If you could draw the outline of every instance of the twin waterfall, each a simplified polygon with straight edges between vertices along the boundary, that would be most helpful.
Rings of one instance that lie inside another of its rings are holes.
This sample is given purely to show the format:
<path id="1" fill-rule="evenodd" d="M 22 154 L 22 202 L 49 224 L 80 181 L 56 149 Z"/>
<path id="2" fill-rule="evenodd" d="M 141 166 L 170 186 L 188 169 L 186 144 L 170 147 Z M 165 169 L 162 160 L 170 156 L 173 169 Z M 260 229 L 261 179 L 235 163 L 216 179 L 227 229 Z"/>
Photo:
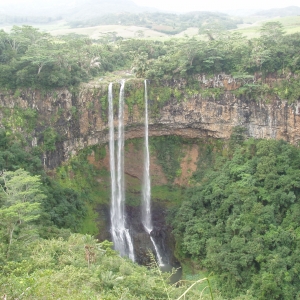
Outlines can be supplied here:
<path id="1" fill-rule="evenodd" d="M 113 100 L 112 83 L 109 84 L 108 96 L 109 108 L 109 141 L 110 159 L 111 181 L 111 232 L 115 250 L 119 251 L 121 256 L 127 256 L 133 261 L 135 261 L 134 249 L 132 239 L 128 227 L 126 223 L 125 204 L 124 166 L 124 126 L 123 122 L 124 116 L 124 92 L 125 82 L 123 79 L 121 83 L 119 99 L 118 124 L 117 149 L 117 153 L 115 153 L 114 115 L 113 104 Z M 147 82 L 145 79 L 145 135 L 144 158 L 144 168 L 142 194 L 142 223 L 146 232 L 148 233 L 155 250 L 157 259 L 159 265 L 163 267 L 162 257 L 151 233 L 153 229 L 151 213 L 151 195 L 150 170 L 150 159 L 148 141 L 148 107 L 147 86 Z"/>
<path id="2" fill-rule="evenodd" d="M 133 261 L 135 260 L 132 240 L 128 228 L 126 228 L 125 207 L 125 198 L 124 175 L 124 128 L 123 124 L 124 106 L 124 89 L 125 81 L 121 81 L 121 85 L 119 99 L 118 128 L 118 137 L 117 160 L 117 171 L 116 173 L 114 136 L 114 119 L 113 102 L 112 83 L 110 83 L 108 95 L 109 107 L 109 139 L 110 159 L 111 181 L 111 231 L 114 244 L 115 250 L 119 251 L 121 256 L 128 256 Z"/>

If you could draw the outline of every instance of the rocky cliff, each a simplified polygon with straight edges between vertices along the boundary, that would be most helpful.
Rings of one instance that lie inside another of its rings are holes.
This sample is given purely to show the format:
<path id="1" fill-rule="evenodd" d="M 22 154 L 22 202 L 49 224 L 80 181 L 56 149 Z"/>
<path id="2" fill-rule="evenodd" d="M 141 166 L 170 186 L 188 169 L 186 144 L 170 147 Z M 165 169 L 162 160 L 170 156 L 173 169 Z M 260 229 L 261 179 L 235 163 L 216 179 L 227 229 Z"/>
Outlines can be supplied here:
<path id="1" fill-rule="evenodd" d="M 292 105 L 274 98 L 268 97 L 268 101 L 257 101 L 236 96 L 235 90 L 240 86 L 232 77 L 223 75 L 211 79 L 199 78 L 199 85 L 191 89 L 184 81 L 163 83 L 150 90 L 154 83 L 149 83 L 149 108 L 150 112 L 149 129 L 149 136 L 177 135 L 188 138 L 204 138 L 229 139 L 233 128 L 237 126 L 244 127 L 248 137 L 282 139 L 297 145 L 300 138 L 300 102 Z M 64 89 L 53 91 L 19 90 L 14 93 L 4 92 L 0 93 L 0 124 L 9 132 L 17 134 L 21 133 L 28 142 L 40 152 L 46 168 L 53 169 L 85 147 L 108 143 L 107 100 L 107 84 L 97 86 L 86 86 L 72 91 Z M 178 195 L 168 190 L 168 184 L 179 186 L 186 186 L 196 168 L 201 150 L 197 144 L 179 145 L 183 150 L 180 159 L 180 174 L 170 183 L 154 153 L 151 154 L 151 181 L 153 189 L 152 200 L 152 208 L 154 229 L 153 234 L 166 257 L 166 261 L 172 265 L 176 265 L 176 260 L 173 255 L 174 247 L 174 240 L 171 234 L 171 229 L 166 223 L 168 200 L 181 199 L 180 190 Z M 143 144 L 136 145 L 132 142 L 125 146 L 126 209 L 129 226 L 132 233 L 138 262 L 144 264 L 150 263 L 146 251 L 153 248 L 149 235 L 145 233 L 140 218 L 140 209 L 141 187 L 143 172 Z M 144 138 L 144 90 L 143 81 L 136 80 L 126 84 L 125 130 L 127 139 Z M 93 219 L 99 228 L 98 239 L 110 239 L 109 192 L 103 199 L 94 208 L 99 219 Z M 106 145 L 105 155 L 100 160 L 93 150 L 87 158 L 98 170 L 104 168 L 109 172 L 109 152 Z M 99 177 L 94 179 L 99 183 L 99 189 L 108 189 L 110 176 Z M 118 112 L 118 99 L 119 83 L 114 84 L 115 113 L 116 119 Z M 222 93 L 215 97 L 213 91 L 217 88 L 222 88 Z M 72 171 L 67 168 L 65 176 L 72 178 Z"/>
<path id="2" fill-rule="evenodd" d="M 173 94 L 163 103 L 159 104 L 159 110 L 150 115 L 149 126 L 149 136 L 178 135 L 189 138 L 210 137 L 222 139 L 229 139 L 233 127 L 240 126 L 246 128 L 246 133 L 249 137 L 283 139 L 296 145 L 300 138 L 300 102 L 289 106 L 287 102 L 274 99 L 259 102 L 235 96 L 233 92 L 238 87 L 236 82 L 229 76 L 221 75 L 209 80 L 199 79 L 199 88 L 186 93 L 182 83 L 172 82 L 174 89 L 181 90 L 183 95 L 180 100 Z M 103 85 L 96 87 L 82 87 L 75 92 L 64 89 L 48 92 L 44 92 L 33 90 L 23 90 L 13 95 L 8 92 L 1 92 L 0 101 L 1 108 L 0 119 L 2 126 L 9 127 L 11 131 L 20 131 L 33 146 L 41 146 L 45 167 L 52 169 L 56 167 L 73 155 L 80 149 L 89 146 L 108 142 L 107 101 L 106 102 L 107 86 Z M 138 99 L 134 104 L 126 106 L 125 121 L 127 139 L 144 136 L 144 122 L 143 111 L 137 103 L 143 103 L 143 99 Z M 23 110 L 28 109 L 37 112 L 36 126 L 30 130 L 26 127 L 26 123 L 16 120 L 12 113 L 17 110 Z M 45 139 L 44 131 L 51 127 L 56 133 L 53 150 L 43 146 Z M 208 90 L 217 86 L 222 86 L 223 92 L 219 97 L 205 96 L 201 92 L 204 88 Z M 150 110 L 160 97 L 158 93 L 149 99 Z M 132 86 L 143 91 L 143 82 L 138 81 Z M 132 91 L 127 91 L 127 95 L 131 95 Z M 117 91 L 118 83 L 114 84 Z M 117 92 L 114 98 L 118 98 Z M 139 97 L 143 97 L 142 91 Z"/>

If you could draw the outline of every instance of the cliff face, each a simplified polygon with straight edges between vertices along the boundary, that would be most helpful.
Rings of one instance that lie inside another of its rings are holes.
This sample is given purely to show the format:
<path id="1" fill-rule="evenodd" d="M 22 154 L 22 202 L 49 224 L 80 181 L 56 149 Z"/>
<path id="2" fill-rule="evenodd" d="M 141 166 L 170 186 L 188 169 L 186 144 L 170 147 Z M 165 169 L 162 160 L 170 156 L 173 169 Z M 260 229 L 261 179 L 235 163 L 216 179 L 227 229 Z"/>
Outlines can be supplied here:
<path id="1" fill-rule="evenodd" d="M 230 81 L 230 77 L 224 77 L 221 82 L 226 91 L 217 100 L 210 97 L 201 96 L 200 92 L 194 91 L 179 101 L 173 95 L 161 107 L 158 113 L 150 115 L 149 126 L 149 136 L 178 135 L 189 138 L 210 137 L 228 139 L 234 127 L 241 126 L 246 129 L 248 137 L 282 139 L 296 145 L 300 139 L 300 104 L 288 105 L 286 101 L 271 100 L 267 103 L 257 102 L 236 97 L 232 91 L 235 87 L 234 82 Z M 44 150 L 44 163 L 46 168 L 53 169 L 84 147 L 108 142 L 107 108 L 100 99 L 101 95 L 106 95 L 107 86 L 101 88 L 85 88 L 75 94 L 67 90 L 61 90 L 50 93 L 45 93 L 29 90 L 21 92 L 19 96 L 1 93 L 0 98 L 1 111 L 0 120 L 2 125 L 7 123 L 7 114 L 3 112 L 9 108 L 12 112 L 18 108 L 24 109 L 29 108 L 38 111 L 36 127 L 30 132 L 16 122 L 9 125 L 12 131 L 21 131 L 33 146 L 43 145 L 43 132 L 51 126 L 58 134 L 55 145 L 56 151 Z M 143 112 L 134 104 L 130 110 L 127 105 L 125 111 L 126 139 L 144 137 L 144 119 Z M 151 110 L 152 99 L 150 97 L 149 102 Z"/>
<path id="2" fill-rule="evenodd" d="M 149 136 L 177 135 L 189 138 L 202 138 L 209 137 L 228 140 L 234 127 L 239 126 L 245 127 L 248 137 L 282 139 L 297 145 L 300 139 L 300 101 L 293 105 L 273 99 L 266 103 L 236 97 L 233 91 L 239 87 L 230 76 L 208 80 L 202 78 L 198 89 L 186 90 L 183 82 L 173 82 L 171 86 L 174 91 L 164 102 L 157 104 L 160 94 L 149 94 L 149 108 L 150 112 L 149 129 Z M 107 86 L 83 88 L 75 93 L 67 90 L 58 90 L 44 93 L 32 90 L 22 91 L 13 95 L 8 93 L 0 93 L 0 125 L 12 132 L 21 133 L 34 148 L 39 146 L 46 169 L 54 169 L 84 147 L 108 143 L 107 100 Z M 141 163 L 143 159 L 142 147 L 137 147 L 132 143 L 128 143 L 125 152 L 125 168 L 126 190 L 128 194 L 126 208 L 130 229 L 134 237 L 134 243 L 138 262 L 144 264 L 148 263 L 146 250 L 153 247 L 148 235 L 144 231 L 140 218 L 140 203 L 135 201 L 141 198 L 140 188 L 142 183 L 143 167 Z M 154 230 L 153 235 L 172 266 L 176 261 L 173 255 L 174 243 L 170 228 L 165 221 L 167 201 L 171 194 L 161 195 L 166 190 L 158 190 L 152 204 Z M 143 85 L 142 81 L 132 86 L 139 90 L 137 103 L 142 104 L 127 103 L 125 110 L 126 139 L 144 138 Z M 200 151 L 196 144 L 183 145 L 183 156 L 180 163 L 181 174 L 175 178 L 174 185 L 187 186 L 192 173 L 196 170 Z M 110 221 L 109 208 L 106 204 L 97 206 L 96 210 L 101 222 L 101 230 L 98 236 L 99 240 L 110 239 Z M 151 182 L 153 187 L 168 185 L 168 180 L 161 167 L 153 153 L 151 159 Z M 88 161 L 99 169 L 104 168 L 109 169 L 109 152 L 106 148 L 106 156 L 99 160 L 93 151 L 88 157 Z M 204 96 L 203 89 L 209 90 L 221 86 L 225 91 L 219 98 Z M 117 119 L 118 85 L 115 83 L 115 119 Z M 183 97 L 178 101 L 178 89 L 182 91 Z M 111 178 L 99 178 L 99 182 Z M 119 124 L 115 120 L 115 128 Z M 125 94 L 130 97 L 130 91 Z"/>

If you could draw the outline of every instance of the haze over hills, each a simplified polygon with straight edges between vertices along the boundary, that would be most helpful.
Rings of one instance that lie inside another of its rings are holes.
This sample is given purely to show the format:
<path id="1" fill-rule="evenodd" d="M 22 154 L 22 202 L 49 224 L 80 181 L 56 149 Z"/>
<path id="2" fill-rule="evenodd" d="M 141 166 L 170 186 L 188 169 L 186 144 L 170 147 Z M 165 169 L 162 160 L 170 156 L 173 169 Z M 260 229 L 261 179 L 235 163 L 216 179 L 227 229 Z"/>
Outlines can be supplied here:
<path id="1" fill-rule="evenodd" d="M 13 4 L 9 3 L 0 3 L 0 13 L 4 15 L 13 16 L 38 16 L 53 17 L 65 15 L 69 13 L 75 8 L 79 6 L 82 0 L 69 1 L 63 0 L 62 1 L 56 0 L 45 0 L 43 1 L 29 0 L 25 2 L 23 1 L 15 1 Z"/>
<path id="2" fill-rule="evenodd" d="M 268 18 L 275 17 L 296 16 L 300 14 L 300 7 L 296 6 L 286 6 L 288 7 L 280 8 L 276 8 L 261 10 L 263 9 L 234 9 L 220 10 L 220 12 L 227 14 L 231 16 L 247 17 L 248 16 L 255 16 L 270 17 Z"/>
<path id="3" fill-rule="evenodd" d="M 266 10 L 256 12 L 255 15 L 259 16 L 272 17 L 278 17 L 295 16 L 300 15 L 300 7 L 296 6 L 288 6 L 290 7 L 281 8 L 277 8 Z"/>
<path id="4" fill-rule="evenodd" d="M 9 23 L 14 22 L 23 22 L 27 20 L 23 18 L 27 16 L 29 22 L 34 20 L 35 17 L 38 23 L 43 17 L 45 22 L 48 18 L 52 18 L 47 21 L 51 21 L 54 19 L 79 20 L 86 20 L 106 14 L 130 12 L 128 13 L 155 12 L 162 11 L 152 7 L 140 6 L 131 0 L 42 0 L 11 0 L 10 2 L 2 1 L 0 3 L 0 22 L 5 20 Z M 218 10 L 220 12 L 235 16 L 243 16 L 256 15 L 272 17 L 277 16 L 292 16 L 300 14 L 300 7 L 294 6 L 284 8 L 267 10 L 251 9 L 242 9 Z"/>
<path id="5" fill-rule="evenodd" d="M 159 11 L 153 8 L 139 6 L 130 0 L 83 0 L 85 1 L 81 4 L 68 15 L 67 20 L 85 20 L 106 14 L 117 13 L 127 12 L 134 13 L 139 13 L 147 11 L 150 12 L 154 12 Z"/>
<path id="6" fill-rule="evenodd" d="M 218 12 L 214 11 L 194 11 L 187 13 L 180 13 L 162 12 L 157 9 L 139 5 L 131 0 L 14 0 L 2 0 L 0 3 L 0 23 L 1 27 L 8 31 L 14 25 L 21 25 L 26 24 L 38 27 L 45 31 L 61 34 L 75 33 L 86 34 L 94 38 L 95 34 L 94 31 L 97 31 L 96 37 L 104 35 L 108 32 L 115 32 L 119 37 L 128 38 L 128 34 L 123 32 L 131 26 L 129 37 L 134 37 L 139 30 L 139 34 L 146 38 L 157 38 L 157 34 L 164 39 L 164 35 L 177 35 L 177 34 L 194 36 L 203 33 L 210 28 L 225 30 L 243 30 L 243 33 L 248 34 L 251 27 L 257 32 L 257 27 L 261 26 L 261 22 L 264 22 L 275 17 L 287 17 L 291 20 L 281 20 L 287 23 L 290 33 L 294 32 L 298 32 L 300 27 L 298 19 L 300 14 L 300 7 L 296 6 L 290 6 L 285 8 L 264 10 L 246 9 L 239 9 L 225 10 Z"/>
<path id="7" fill-rule="evenodd" d="M 34 16 L 39 19 L 44 18 L 52 18 L 79 19 L 83 20 L 105 14 L 112 13 L 128 12 L 137 13 L 147 11 L 157 11 L 156 9 L 139 6 L 130 0 L 72 0 L 74 1 L 66 0 L 46 0 L 42 1 L 36 0 L 29 0 L 25 2 L 24 1 L 16 0 L 13 4 L 9 3 L 0 3 L 0 15 L 5 16 L 8 22 L 11 22 L 13 16 L 15 21 L 19 21 L 23 22 L 27 20 L 23 18 L 28 16 L 29 20 L 34 20 Z"/>

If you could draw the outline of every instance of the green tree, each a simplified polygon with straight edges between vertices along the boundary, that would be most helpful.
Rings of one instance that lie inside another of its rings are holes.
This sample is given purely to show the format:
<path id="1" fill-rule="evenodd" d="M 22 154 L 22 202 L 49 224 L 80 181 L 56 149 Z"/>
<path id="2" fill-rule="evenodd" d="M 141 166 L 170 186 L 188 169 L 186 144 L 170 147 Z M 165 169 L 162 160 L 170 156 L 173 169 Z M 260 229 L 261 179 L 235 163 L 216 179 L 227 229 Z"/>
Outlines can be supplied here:
<path id="1" fill-rule="evenodd" d="M 8 244 L 6 254 L 8 258 L 10 251 L 13 241 L 15 232 L 21 230 L 29 223 L 39 218 L 39 214 L 40 202 L 46 197 L 40 190 L 41 183 L 39 176 L 32 176 L 27 172 L 22 169 L 19 169 L 15 171 L 3 171 L 1 178 L 2 179 L 1 188 L 1 199 L 0 216 L 1 232 Z"/>
<path id="2" fill-rule="evenodd" d="M 272 43 L 277 42 L 280 40 L 284 33 L 283 27 L 282 23 L 281 23 L 277 21 L 271 21 L 273 22 L 268 22 L 263 25 L 260 29 L 260 33 L 262 38 L 267 41 Z"/>
<path id="3" fill-rule="evenodd" d="M 178 252 L 185 258 L 192 258 L 202 267 L 214 272 L 218 279 L 218 284 L 224 296 L 231 299 L 247 292 L 257 299 L 296 299 L 300 292 L 300 281 L 295 272 L 299 265 L 299 239 L 298 234 L 300 227 L 299 217 L 300 187 L 300 153 L 299 149 L 282 141 L 266 140 L 255 141 L 250 139 L 244 142 L 238 127 L 230 141 L 231 152 L 227 153 L 226 159 L 218 160 L 204 171 L 197 185 L 188 189 L 186 199 L 182 204 L 176 215 L 171 221 L 174 227 L 174 233 L 180 243 Z"/>

